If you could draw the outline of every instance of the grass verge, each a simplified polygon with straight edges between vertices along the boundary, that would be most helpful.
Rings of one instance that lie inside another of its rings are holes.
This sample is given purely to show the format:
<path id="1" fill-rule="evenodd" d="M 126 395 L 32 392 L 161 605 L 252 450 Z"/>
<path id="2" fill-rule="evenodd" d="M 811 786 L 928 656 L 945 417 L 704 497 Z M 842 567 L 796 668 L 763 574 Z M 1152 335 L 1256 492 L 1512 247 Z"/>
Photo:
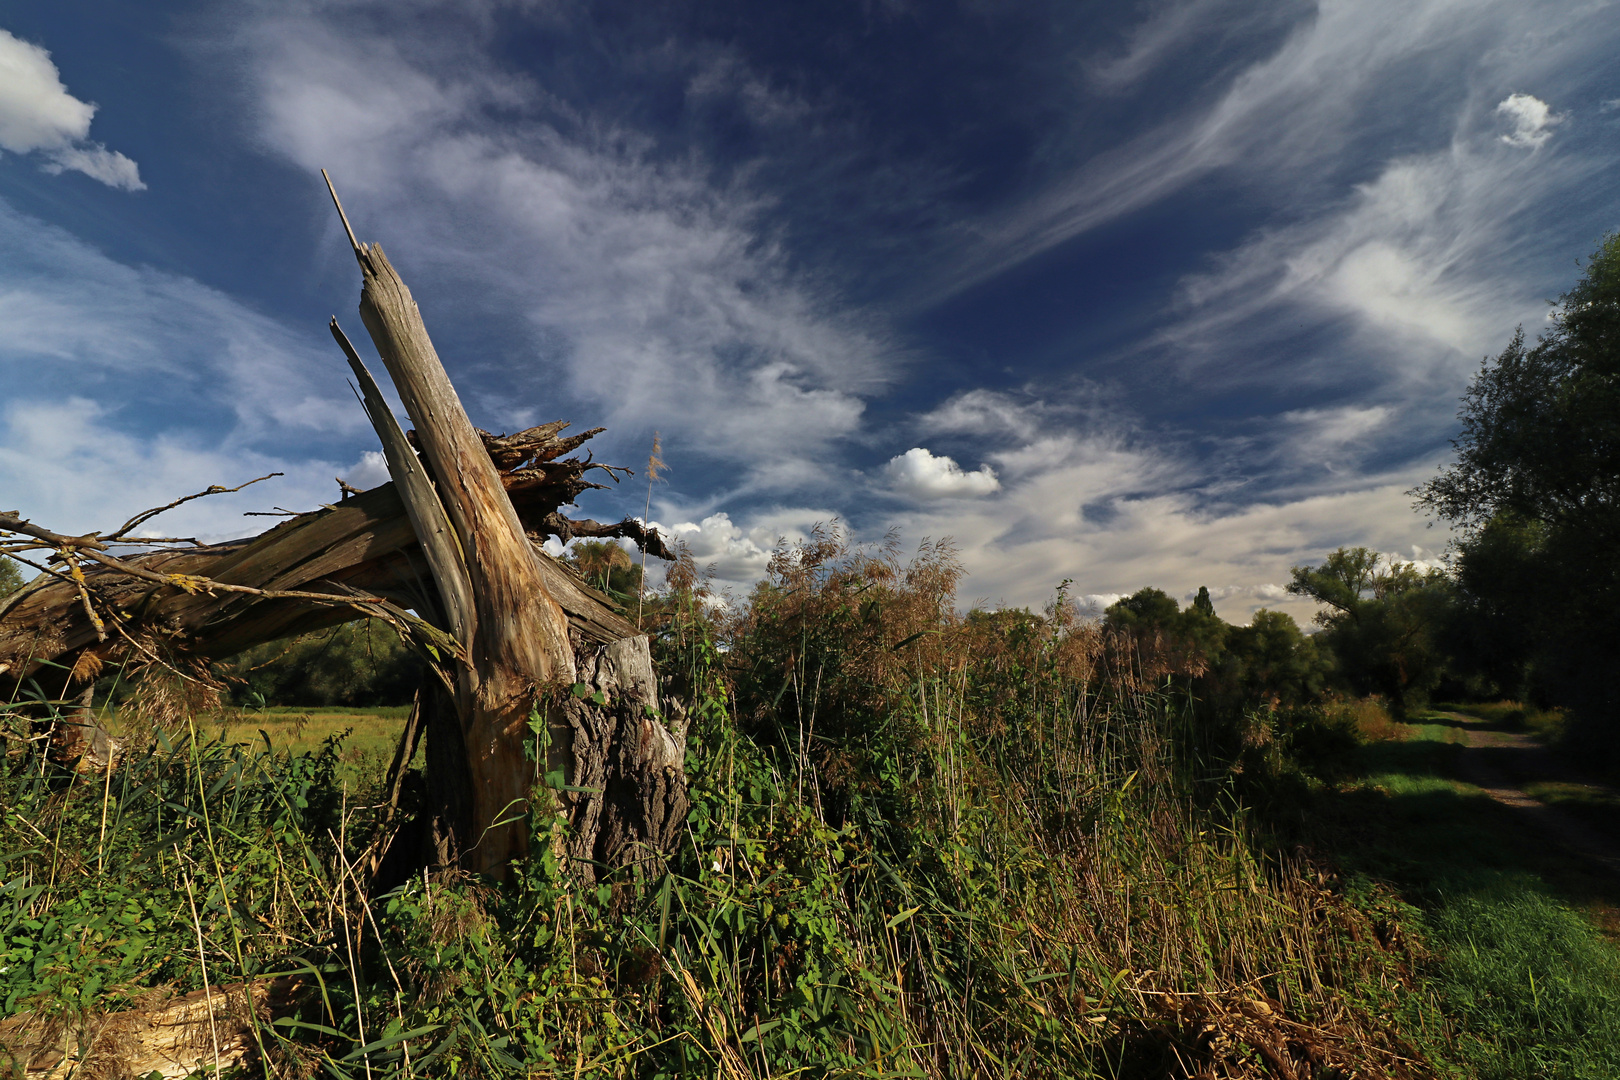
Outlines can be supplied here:
<path id="1" fill-rule="evenodd" d="M 1399 738 L 1372 744 L 1359 750 L 1359 777 L 1331 798 L 1331 827 L 1344 863 L 1361 878 L 1387 881 L 1422 909 L 1421 927 L 1433 956 L 1424 969 L 1427 985 L 1456 1026 L 1444 1053 L 1470 1073 L 1487 1079 L 1530 1078 L 1569 1080 L 1620 1076 L 1620 955 L 1602 928 L 1614 923 L 1616 883 L 1565 854 L 1509 808 L 1498 805 L 1477 789 L 1450 778 L 1462 735 L 1453 725 L 1419 722 L 1398 732 Z"/>

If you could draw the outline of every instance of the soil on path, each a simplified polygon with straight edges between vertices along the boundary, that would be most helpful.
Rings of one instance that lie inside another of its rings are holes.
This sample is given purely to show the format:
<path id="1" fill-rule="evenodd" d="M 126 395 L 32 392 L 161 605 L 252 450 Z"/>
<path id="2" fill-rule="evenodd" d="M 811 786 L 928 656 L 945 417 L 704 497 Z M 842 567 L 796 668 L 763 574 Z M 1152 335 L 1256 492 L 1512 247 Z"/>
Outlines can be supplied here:
<path id="1" fill-rule="evenodd" d="M 1550 782 L 1581 788 L 1598 798 L 1620 799 L 1620 792 L 1583 775 L 1568 762 L 1538 743 L 1530 733 L 1513 730 L 1464 713 L 1436 713 L 1431 721 L 1455 728 L 1461 748 L 1457 758 L 1458 777 L 1482 789 L 1492 800 L 1514 809 L 1568 850 L 1620 879 L 1620 844 L 1566 812 L 1538 800 L 1524 790 L 1526 785 Z"/>

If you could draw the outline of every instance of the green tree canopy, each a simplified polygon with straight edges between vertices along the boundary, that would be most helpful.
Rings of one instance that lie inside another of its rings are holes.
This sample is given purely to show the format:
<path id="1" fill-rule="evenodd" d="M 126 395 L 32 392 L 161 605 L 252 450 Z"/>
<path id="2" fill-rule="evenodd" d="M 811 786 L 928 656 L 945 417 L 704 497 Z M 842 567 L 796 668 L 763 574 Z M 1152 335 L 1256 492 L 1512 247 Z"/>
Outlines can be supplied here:
<path id="1" fill-rule="evenodd" d="M 422 662 L 407 648 L 389 624 L 367 618 L 292 639 L 257 646 L 220 665 L 218 671 L 230 687 L 237 703 L 316 707 L 321 706 L 380 706 L 410 704 L 422 677 Z"/>
<path id="2" fill-rule="evenodd" d="M 1336 549 L 1319 566 L 1294 566 L 1288 592 L 1314 599 L 1321 605 L 1314 621 L 1324 628 L 1320 643 L 1334 655 L 1340 677 L 1357 693 L 1382 693 L 1399 712 L 1434 688 L 1445 671 L 1444 639 L 1451 611 L 1451 584 L 1443 572 L 1388 558 L 1365 547 Z"/>
<path id="3" fill-rule="evenodd" d="M 1417 490 L 1419 505 L 1468 530 L 1478 529 L 1503 512 L 1556 527 L 1599 531 L 1610 543 L 1620 535 L 1620 382 L 1620 234 L 1608 236 L 1588 263 L 1584 277 L 1557 303 L 1550 326 L 1533 346 L 1527 346 L 1521 329 L 1500 356 L 1485 362 L 1464 397 L 1459 415 L 1463 430 L 1453 442 L 1458 459 Z"/>
<path id="4" fill-rule="evenodd" d="M 1498 357 L 1486 360 L 1463 399 L 1455 461 L 1415 491 L 1419 505 L 1459 527 L 1458 582 L 1474 624 L 1467 631 L 1481 667 L 1510 692 L 1522 683 L 1544 702 L 1571 706 L 1596 744 L 1620 749 L 1612 719 L 1620 709 L 1620 233 L 1605 238 L 1579 280 L 1557 303 L 1549 326 L 1531 346 L 1520 331 Z"/>
<path id="5" fill-rule="evenodd" d="M 1285 705 L 1297 705 L 1313 700 L 1321 693 L 1328 669 L 1314 641 L 1305 635 L 1290 615 L 1261 608 L 1255 612 L 1249 625 L 1232 627 L 1225 639 L 1226 660 L 1222 670 L 1235 684 L 1239 700 L 1246 705 L 1268 700 Z"/>
<path id="6" fill-rule="evenodd" d="M 1411 563 L 1387 559 L 1379 553 L 1365 547 L 1341 548 L 1329 555 L 1320 566 L 1297 566 L 1292 569 L 1292 580 L 1287 587 L 1288 592 L 1317 600 L 1322 606 L 1314 620 L 1322 627 L 1331 628 L 1347 622 L 1357 623 L 1372 606 L 1432 582 L 1435 576 Z"/>
<path id="7" fill-rule="evenodd" d="M 1214 618 L 1216 614 L 1207 586 L 1200 586 L 1191 608 L 1207 618 Z"/>
<path id="8" fill-rule="evenodd" d="M 6 596 L 20 588 L 24 582 L 16 561 L 8 556 L 0 555 L 0 597 Z"/>

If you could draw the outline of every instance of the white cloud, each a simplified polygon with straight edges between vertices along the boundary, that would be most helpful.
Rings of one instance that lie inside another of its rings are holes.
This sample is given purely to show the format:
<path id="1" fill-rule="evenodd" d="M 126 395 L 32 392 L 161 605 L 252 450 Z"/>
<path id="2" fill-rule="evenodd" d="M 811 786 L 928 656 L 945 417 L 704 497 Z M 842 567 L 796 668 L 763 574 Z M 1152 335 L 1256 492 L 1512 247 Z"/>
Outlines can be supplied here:
<path id="1" fill-rule="evenodd" d="M 758 526 L 747 531 L 734 524 L 728 514 L 723 512 L 710 515 L 697 522 L 679 522 L 661 530 L 673 535 L 687 546 L 697 564 L 705 569 L 712 568 L 716 580 L 722 583 L 745 586 L 764 577 L 776 537 L 764 537 Z"/>
<path id="2" fill-rule="evenodd" d="M 1513 124 L 1513 131 L 1500 137 L 1502 142 L 1519 147 L 1533 149 L 1541 147 L 1552 135 L 1552 128 L 1564 122 L 1565 116 L 1552 113 L 1547 103 L 1531 95 L 1515 92 L 1497 105 L 1496 112 L 1505 117 Z"/>
<path id="3" fill-rule="evenodd" d="M 59 230 L 0 203 L 0 321 L 0 373 L 11 399 L 59 399 L 63 372 L 72 371 L 74 393 L 122 412 L 121 423 L 218 431 L 225 427 L 239 441 L 281 437 L 294 430 L 307 445 L 309 437 L 364 436 L 368 428 L 362 410 L 345 387 L 343 358 L 322 334 L 311 340 L 192 279 L 119 263 Z"/>
<path id="4" fill-rule="evenodd" d="M 1290 597 L 1284 585 L 1275 583 L 1262 583 L 1246 585 L 1205 586 L 1218 615 L 1224 617 L 1233 616 L 1233 621 L 1242 622 L 1242 614 L 1234 615 L 1239 612 L 1250 615 L 1261 606 L 1275 610 L 1278 604 L 1289 601 Z M 1189 606 L 1196 598 L 1198 589 L 1189 589 L 1181 596 L 1185 606 Z M 1291 612 L 1298 622 L 1298 611 Z M 1227 615 L 1222 615 L 1222 608 L 1227 609 Z"/>
<path id="5" fill-rule="evenodd" d="M 111 187 L 132 191 L 143 190 L 147 187 L 140 179 L 137 163 L 119 152 L 109 150 L 99 142 L 88 142 L 83 144 L 59 148 L 50 152 L 50 158 L 42 167 L 46 172 L 54 175 L 66 171 L 78 171 Z"/>
<path id="6" fill-rule="evenodd" d="M 1167 62 L 1191 47 L 1208 50 L 1214 41 L 1252 35 L 1295 14 L 1288 4 L 1245 5 L 1226 0 L 1170 0 L 1148 6 L 1148 15 L 1127 33 L 1123 50 L 1091 59 L 1085 66 L 1094 85 L 1106 91 L 1118 92 L 1137 87 Z"/>
<path id="7" fill-rule="evenodd" d="M 1010 214 L 969 229 L 978 249 L 947 261 L 935 295 L 951 295 L 1056 245 L 1155 202 L 1218 170 L 1283 202 L 1301 204 L 1317 197 L 1343 174 L 1363 167 L 1367 131 L 1387 129 L 1397 115 L 1421 119 L 1466 100 L 1471 80 L 1554 77 L 1612 54 L 1618 26 L 1599 6 L 1568 1 L 1532 6 L 1506 0 L 1321 0 L 1300 9 L 1294 28 L 1272 54 L 1238 69 L 1225 85 L 1159 125 L 1108 151 L 1089 157 Z M 1121 59 L 1123 75 L 1136 80 L 1206 34 L 1213 3 L 1156 6 L 1139 32 L 1139 45 Z M 1526 138 L 1545 139 L 1530 115 Z M 1443 74 L 1462 74 L 1449 85 L 1435 85 Z"/>
<path id="8" fill-rule="evenodd" d="M 1314 615 L 1313 605 L 1282 590 L 1292 566 L 1315 562 L 1340 545 L 1364 545 L 1384 552 L 1445 544 L 1445 533 L 1426 529 L 1405 492 L 1428 474 L 1426 463 L 1372 475 L 1354 472 L 1338 479 L 1335 491 L 1316 484 L 1236 504 L 1223 495 L 1221 470 L 1145 433 L 1080 433 L 1060 418 L 1041 423 L 1031 438 L 991 455 L 1003 485 L 994 502 L 921 503 L 886 520 L 909 540 L 948 536 L 955 542 L 968 573 L 959 595 L 962 605 L 1042 607 L 1062 580 L 1072 579 L 1071 593 L 1094 615 L 1119 598 L 1151 585 L 1190 599 L 1201 585 L 1210 587 L 1226 620 L 1241 623 L 1259 606 L 1286 611 L 1303 625 Z M 1323 410 L 1314 420 L 1340 446 L 1374 438 L 1385 419 L 1374 409 Z M 1303 433 L 1314 421 L 1303 409 L 1279 426 Z"/>
<path id="9" fill-rule="evenodd" d="M 1598 162 L 1554 157 L 1538 160 L 1500 148 L 1472 110 L 1459 118 L 1452 142 L 1442 150 L 1391 161 L 1342 200 L 1285 225 L 1260 230 L 1216 263 L 1214 270 L 1185 278 L 1180 297 L 1181 317 L 1161 332 L 1160 342 L 1188 364 L 1219 357 L 1228 361 L 1205 369 L 1204 377 L 1236 382 L 1277 378 L 1280 363 L 1293 384 L 1343 384 L 1348 377 L 1383 386 L 1378 393 L 1401 400 L 1400 413 L 1454 399 L 1461 381 L 1483 353 L 1500 348 L 1515 323 L 1538 320 L 1557 281 L 1536 271 L 1564 272 L 1544 251 L 1553 234 L 1533 226 L 1556 192 L 1569 189 L 1601 166 Z M 1306 328 L 1331 330 L 1338 343 L 1330 352 L 1302 355 L 1290 337 Z"/>
<path id="10" fill-rule="evenodd" d="M 356 488 L 363 491 L 379 486 L 391 480 L 385 456 L 381 451 L 365 451 L 358 463 L 350 466 L 338 476 Z"/>
<path id="11" fill-rule="evenodd" d="M 903 494 L 922 499 L 980 497 L 991 494 L 1000 489 L 1000 482 L 992 468 L 986 464 L 972 472 L 966 472 L 950 457 L 934 455 L 926 448 L 913 448 L 890 460 L 884 468 L 895 489 Z"/>
<path id="12" fill-rule="evenodd" d="M 1070 411 L 1057 408 L 1048 400 L 979 388 L 959 393 L 917 419 L 920 429 L 931 434 L 967 435 L 1028 440 L 1057 413 Z"/>
<path id="13" fill-rule="evenodd" d="M 1078 507 L 1052 506 L 1053 493 L 1064 489 L 1070 470 L 1060 470 L 1027 483 L 1011 485 L 994 510 L 972 504 L 948 514 L 917 514 L 901 520 L 906 537 L 952 535 L 969 573 L 962 590 L 963 600 L 1040 607 L 1063 578 L 1072 578 L 1077 594 L 1116 598 L 1151 584 L 1175 595 L 1195 594 L 1200 584 L 1229 583 L 1220 614 L 1229 621 L 1242 622 L 1258 606 L 1287 611 L 1303 624 L 1313 616 L 1313 605 L 1279 590 L 1291 566 L 1316 562 L 1337 546 L 1359 544 L 1384 550 L 1409 546 L 1425 531 L 1405 492 L 1422 474 L 1412 472 L 1366 479 L 1345 492 L 1268 501 L 1239 508 L 1203 509 L 1192 495 L 1163 494 L 1108 500 L 1112 515 L 1105 521 L 1091 521 Z"/>
<path id="14" fill-rule="evenodd" d="M 66 170 L 78 171 L 112 187 L 133 191 L 145 189 L 134 161 L 87 138 L 96 105 L 78 100 L 68 92 L 47 50 L 0 29 L 0 149 L 19 154 L 41 151 L 46 156 L 45 170 L 54 174 Z"/>
<path id="15" fill-rule="evenodd" d="M 696 155 L 672 158 L 647 134 L 566 114 L 534 79 L 504 72 L 474 39 L 402 38 L 384 42 L 339 31 L 330 12 L 285 16 L 277 11 L 238 30 L 235 44 L 249 69 L 257 123 L 268 145 L 303 169 L 329 168 L 363 239 L 380 241 L 424 296 L 428 288 L 467 311 L 517 319 L 516 334 L 528 336 L 527 362 L 503 366 L 507 398 L 530 387 L 555 399 L 559 384 L 617 436 L 659 427 L 670 445 L 738 468 L 749 491 L 792 473 L 802 482 L 826 475 L 802 465 L 859 431 L 866 396 L 891 381 L 898 351 L 873 315 L 848 309 L 825 284 L 795 274 L 769 232 L 770 200 L 735 180 L 720 181 Z M 703 94 L 740 93 L 765 110 L 762 87 L 733 64 L 700 86 Z M 343 244 L 334 222 L 330 234 L 335 259 Z"/>
<path id="16" fill-rule="evenodd" d="M 1276 421 L 1283 430 L 1275 451 L 1292 464 L 1317 464 L 1336 472 L 1353 472 L 1365 452 L 1375 446 L 1374 435 L 1385 430 L 1398 413 L 1394 407 L 1386 405 L 1343 405 L 1334 407 L 1291 410 L 1280 415 Z"/>
<path id="17" fill-rule="evenodd" d="M 295 461 L 192 433 L 131 436 L 111 425 L 115 412 L 105 405 L 77 396 L 55 401 L 10 401 L 0 415 L 0 509 L 15 510 L 42 526 L 67 534 L 110 529 L 137 513 L 215 484 L 233 486 L 276 471 L 286 475 L 253 485 L 241 492 L 196 500 L 156 518 L 142 534 L 192 536 L 211 543 L 260 533 L 273 524 L 273 519 L 243 516 L 243 512 L 279 506 L 304 511 L 339 497 L 332 477 L 340 472 L 339 464 L 318 459 Z"/>
<path id="18" fill-rule="evenodd" d="M 1392 415 L 1392 410 L 1386 406 L 1367 406 L 1345 405 L 1336 407 L 1293 410 L 1282 414 L 1280 418 L 1284 423 L 1295 425 L 1315 442 L 1325 447 L 1334 448 L 1361 441 L 1385 425 Z"/>
<path id="19" fill-rule="evenodd" d="M 886 518 L 873 529 L 895 527 L 907 545 L 926 537 L 951 538 L 968 573 L 959 591 L 959 606 L 1042 608 L 1065 577 L 1073 581 L 1070 592 L 1085 613 L 1095 616 L 1122 597 L 1150 585 L 1190 600 L 1201 585 L 1209 587 L 1223 619 L 1242 624 L 1260 607 L 1287 612 L 1304 627 L 1314 618 L 1315 605 L 1284 590 L 1291 566 L 1316 563 L 1338 546 L 1366 546 L 1383 552 L 1412 551 L 1426 566 L 1436 562 L 1429 552 L 1448 538 L 1414 514 L 1406 491 L 1428 474 L 1426 465 L 1347 480 L 1339 490 L 1277 496 L 1237 507 L 1204 499 L 1207 477 L 1168 451 L 1052 431 L 1035 447 L 1016 447 L 995 460 L 1018 460 L 1021 468 L 1004 470 L 1003 489 L 994 501 L 925 501 Z M 795 539 L 829 515 L 797 511 L 785 513 L 798 527 L 782 529 L 767 515 L 739 519 L 723 513 L 671 527 L 718 567 L 717 577 L 740 595 L 762 576 L 778 535 Z"/>

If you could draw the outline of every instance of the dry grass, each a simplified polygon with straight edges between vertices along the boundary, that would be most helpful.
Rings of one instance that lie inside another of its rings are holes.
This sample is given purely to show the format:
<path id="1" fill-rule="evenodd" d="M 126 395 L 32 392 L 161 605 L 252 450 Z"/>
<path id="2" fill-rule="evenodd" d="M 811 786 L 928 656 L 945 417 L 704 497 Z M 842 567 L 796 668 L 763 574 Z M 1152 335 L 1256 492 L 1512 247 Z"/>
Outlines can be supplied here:
<path id="1" fill-rule="evenodd" d="M 1394 741 L 1405 738 L 1408 728 L 1395 720 L 1382 699 L 1374 697 L 1355 699 L 1341 699 L 1328 704 L 1328 712 L 1349 720 L 1362 742 L 1371 743 Z"/>

